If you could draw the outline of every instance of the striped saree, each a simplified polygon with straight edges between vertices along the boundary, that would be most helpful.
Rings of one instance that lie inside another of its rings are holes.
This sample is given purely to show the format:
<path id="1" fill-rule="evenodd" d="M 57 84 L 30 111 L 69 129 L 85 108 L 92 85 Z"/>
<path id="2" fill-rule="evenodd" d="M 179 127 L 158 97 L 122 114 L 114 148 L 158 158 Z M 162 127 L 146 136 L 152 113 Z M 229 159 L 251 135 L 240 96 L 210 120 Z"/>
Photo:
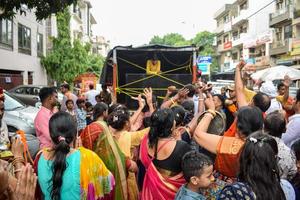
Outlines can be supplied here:
<path id="1" fill-rule="evenodd" d="M 126 179 L 126 175 L 125 156 L 119 148 L 112 136 L 105 121 L 96 121 L 86 127 L 83 131 L 81 135 L 82 142 L 83 146 L 92 150 L 102 159 L 106 166 L 112 173 L 114 176 L 116 184 L 115 185 L 115 191 L 114 198 L 120 200 L 127 200 L 128 198 L 127 184 Z"/>

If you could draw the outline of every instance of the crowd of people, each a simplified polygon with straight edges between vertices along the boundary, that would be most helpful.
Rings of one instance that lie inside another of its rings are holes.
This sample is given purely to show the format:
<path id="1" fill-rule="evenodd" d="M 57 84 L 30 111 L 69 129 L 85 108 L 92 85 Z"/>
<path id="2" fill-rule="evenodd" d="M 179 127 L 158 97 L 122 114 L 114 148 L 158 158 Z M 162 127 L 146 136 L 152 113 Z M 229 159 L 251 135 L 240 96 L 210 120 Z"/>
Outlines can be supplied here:
<path id="1" fill-rule="evenodd" d="M 57 92 L 53 87 L 42 88 L 39 94 L 42 106 L 35 119 L 36 134 L 40 143 L 40 150 L 31 164 L 24 152 L 25 142 L 19 138 L 12 138 L 11 150 L 14 156 L 8 160 L 0 160 L 0 199 L 44 199 L 48 200 L 68 199 L 165 200 L 194 200 L 198 199 L 241 200 L 291 200 L 300 199 L 300 88 L 294 98 L 289 95 L 289 88 L 291 81 L 287 75 L 276 87 L 271 81 L 259 82 L 258 92 L 245 87 L 245 69 L 249 65 L 242 61 L 236 67 L 234 85 L 222 88 L 220 93 L 214 92 L 214 86 L 205 82 L 199 77 L 197 82 L 178 89 L 173 86 L 168 87 L 166 95 L 160 104 L 151 87 L 147 88 L 137 97 L 132 97 L 132 101 L 136 101 L 138 108 L 134 111 L 117 102 L 112 88 L 103 85 L 101 93 L 95 90 L 92 85 L 84 97 L 77 97 L 71 92 L 68 84 L 61 85 L 61 90 L 65 97 L 58 107 Z M 2 121 L 5 99 L 0 99 L 0 116 Z M 1 143 L 8 137 L 1 131 Z M 1 122 L 1 129 L 6 125 Z"/>

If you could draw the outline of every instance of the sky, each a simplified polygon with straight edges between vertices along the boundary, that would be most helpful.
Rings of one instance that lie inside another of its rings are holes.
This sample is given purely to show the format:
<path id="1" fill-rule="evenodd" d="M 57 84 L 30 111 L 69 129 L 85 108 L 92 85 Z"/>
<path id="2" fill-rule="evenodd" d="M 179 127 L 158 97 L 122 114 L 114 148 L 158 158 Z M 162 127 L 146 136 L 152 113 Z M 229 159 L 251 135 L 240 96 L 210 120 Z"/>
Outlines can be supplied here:
<path id="1" fill-rule="evenodd" d="M 111 48 L 117 45 L 129 45 L 138 46 L 148 44 L 151 38 L 155 35 L 162 36 L 168 33 L 178 33 L 183 35 L 187 39 L 191 39 L 199 32 L 207 30 L 208 31 L 213 31 L 216 27 L 216 23 L 213 17 L 214 13 L 226 3 L 232 3 L 232 0 L 90 0 L 93 7 L 91 11 L 98 24 L 93 26 L 93 34 L 103 36 L 111 42 Z"/>

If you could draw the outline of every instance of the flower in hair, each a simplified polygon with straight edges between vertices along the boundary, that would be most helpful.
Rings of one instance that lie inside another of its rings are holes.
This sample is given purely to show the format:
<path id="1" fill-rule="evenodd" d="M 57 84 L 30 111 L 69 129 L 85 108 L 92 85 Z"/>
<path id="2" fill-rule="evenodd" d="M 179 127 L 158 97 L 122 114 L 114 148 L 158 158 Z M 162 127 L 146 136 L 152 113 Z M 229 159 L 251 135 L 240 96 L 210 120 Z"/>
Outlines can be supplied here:
<path id="1" fill-rule="evenodd" d="M 113 116 L 113 122 L 119 121 L 118 120 L 118 116 Z"/>
<path id="2" fill-rule="evenodd" d="M 58 139 L 59 142 L 67 140 L 66 139 L 66 138 L 62 136 L 59 136 Z"/>
<path id="3" fill-rule="evenodd" d="M 255 138 L 251 137 L 249 138 L 250 142 L 253 142 L 255 144 L 259 141 Z"/>

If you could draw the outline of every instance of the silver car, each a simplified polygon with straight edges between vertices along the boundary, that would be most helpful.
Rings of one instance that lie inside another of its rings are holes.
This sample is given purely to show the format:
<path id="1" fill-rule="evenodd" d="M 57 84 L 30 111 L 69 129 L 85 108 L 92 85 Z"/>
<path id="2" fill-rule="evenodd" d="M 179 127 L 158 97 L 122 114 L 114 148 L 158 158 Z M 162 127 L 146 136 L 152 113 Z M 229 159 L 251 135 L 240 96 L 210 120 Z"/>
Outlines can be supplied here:
<path id="1" fill-rule="evenodd" d="M 34 125 L 34 120 L 39 110 L 39 109 L 36 108 L 31 106 L 27 106 L 7 92 L 4 92 L 5 97 L 4 106 L 5 106 L 4 119 L 8 127 L 9 135 L 11 137 L 15 137 L 16 135 L 16 131 L 18 130 L 22 130 L 24 131 L 31 156 L 34 157 L 38 151 L 39 149 L 39 142 L 36 136 Z"/>

